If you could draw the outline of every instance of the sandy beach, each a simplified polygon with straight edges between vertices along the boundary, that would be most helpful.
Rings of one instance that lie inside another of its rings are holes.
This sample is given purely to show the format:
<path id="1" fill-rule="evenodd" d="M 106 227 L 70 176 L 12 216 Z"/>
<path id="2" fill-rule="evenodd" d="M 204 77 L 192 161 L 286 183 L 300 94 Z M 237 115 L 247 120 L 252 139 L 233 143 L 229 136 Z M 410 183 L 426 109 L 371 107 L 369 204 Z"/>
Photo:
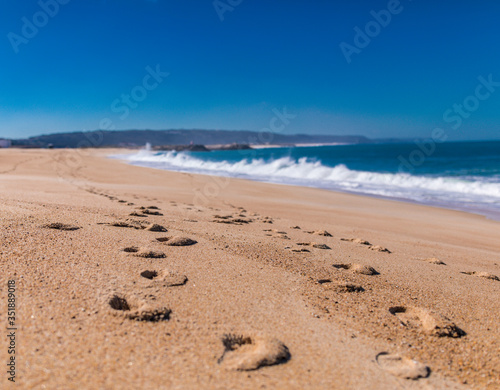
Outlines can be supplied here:
<path id="1" fill-rule="evenodd" d="M 500 223 L 474 214 L 315 189 L 171 172 L 133 166 L 105 157 L 124 150 L 7 150 L 0 150 L 0 212 L 1 218 L 0 285 L 2 329 L 7 327 L 8 280 L 16 281 L 16 388 L 23 389 L 490 389 L 500 389 Z M 2 332 L 1 362 L 9 361 L 7 332 Z M 4 364 L 0 388 L 8 388 Z"/>

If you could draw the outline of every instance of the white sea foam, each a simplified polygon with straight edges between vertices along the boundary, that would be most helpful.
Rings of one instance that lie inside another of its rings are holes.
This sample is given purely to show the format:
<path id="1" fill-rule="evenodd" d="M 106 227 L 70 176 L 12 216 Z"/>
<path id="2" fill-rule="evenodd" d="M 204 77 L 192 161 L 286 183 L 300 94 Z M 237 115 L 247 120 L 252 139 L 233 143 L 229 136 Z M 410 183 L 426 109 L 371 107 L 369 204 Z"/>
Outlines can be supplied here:
<path id="1" fill-rule="evenodd" d="M 402 198 L 427 203 L 448 204 L 452 207 L 458 204 L 488 205 L 500 208 L 500 180 L 493 182 L 489 179 L 478 177 L 444 177 L 418 176 L 405 173 L 387 173 L 352 170 L 341 164 L 333 167 L 325 166 L 319 161 L 314 161 L 303 158 L 296 160 L 286 157 L 268 161 L 261 159 L 241 160 L 236 162 L 222 161 L 207 161 L 182 152 L 173 152 L 153 153 L 146 151 L 142 151 L 136 154 L 121 157 L 136 165 L 142 165 L 155 168 L 214 175 L 237 177 L 262 181 L 348 191 L 388 197 Z"/>

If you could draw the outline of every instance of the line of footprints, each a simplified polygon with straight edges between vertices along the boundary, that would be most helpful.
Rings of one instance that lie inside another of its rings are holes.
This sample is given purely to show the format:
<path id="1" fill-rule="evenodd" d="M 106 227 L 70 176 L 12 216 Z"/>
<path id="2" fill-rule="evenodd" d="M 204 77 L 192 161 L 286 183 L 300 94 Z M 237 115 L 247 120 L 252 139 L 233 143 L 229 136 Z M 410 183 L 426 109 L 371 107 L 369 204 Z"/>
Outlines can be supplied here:
<path id="1" fill-rule="evenodd" d="M 224 334 L 221 339 L 224 349 L 217 362 L 228 369 L 244 371 L 257 369 L 261 367 L 285 363 L 291 359 L 290 351 L 280 340 L 261 334 L 242 335 L 232 334 Z M 467 334 L 446 317 L 427 309 L 408 306 L 395 306 L 389 308 L 389 313 L 395 316 L 406 327 L 418 329 L 429 335 L 440 337 L 461 337 Z M 114 293 L 108 300 L 109 311 L 114 315 L 128 320 L 157 322 L 170 320 L 171 310 L 165 307 L 153 307 L 145 301 L 130 294 Z M 415 380 L 428 377 L 431 372 L 430 368 L 414 360 L 385 352 L 377 354 L 376 360 L 380 368 L 398 377 Z M 188 280 L 187 276 L 164 270 L 145 270 L 140 274 L 156 286 L 167 287 L 184 286 Z M 114 227 L 139 229 L 154 232 L 167 232 L 166 228 L 160 225 L 132 219 L 103 224 Z M 333 281 L 332 279 L 319 279 L 318 283 L 329 289 L 334 289 L 339 292 L 351 293 L 364 291 L 362 286 L 350 283 Z M 380 275 L 372 266 L 354 263 L 333 264 L 334 268 L 361 275 Z M 244 214 L 245 210 L 239 206 L 237 215 L 215 216 L 213 222 L 240 225 L 254 222 Z M 133 246 L 124 248 L 123 251 L 139 258 L 163 258 L 167 256 L 163 252 Z M 198 243 L 194 239 L 175 235 L 174 237 L 157 237 L 156 241 L 169 246 L 190 246 Z M 161 210 L 155 206 L 137 207 L 129 216 L 137 217 L 162 216 Z M 371 244 L 367 241 L 359 238 L 342 238 L 340 240 L 366 246 L 371 250 L 391 254 L 387 248 Z M 321 249 L 331 249 L 327 245 L 308 242 L 296 243 L 300 248 L 285 247 L 293 252 L 310 252 L 306 247 Z M 80 227 L 57 222 L 44 225 L 45 228 L 67 231 L 77 231 Z M 472 271 L 461 273 L 499 281 L 498 277 L 489 273 Z M 274 229 L 265 229 L 266 235 L 285 239 L 289 239 L 285 232 Z M 133 207 L 134 203 L 121 200 L 113 196 L 92 191 L 88 191 Z M 333 237 L 328 231 L 321 230 L 317 231 L 306 231 L 305 233 L 327 237 Z M 418 259 L 437 265 L 446 265 L 441 260 L 434 258 Z M 256 218 L 263 223 L 273 223 L 272 219 L 268 217 Z M 301 229 L 298 225 L 291 229 Z"/>
<path id="2" fill-rule="evenodd" d="M 287 347 L 278 339 L 257 333 L 244 335 L 238 334 L 224 334 L 221 339 L 224 350 L 217 362 L 226 368 L 232 370 L 244 371 L 255 370 L 261 367 L 285 363 L 292 358 Z M 170 308 L 164 307 L 154 307 L 144 300 L 132 294 L 124 293 L 113 293 L 107 301 L 108 312 L 113 315 L 124 319 L 137 321 L 154 322 L 168 321 L 172 312 Z M 144 278 L 149 279 L 156 287 L 173 287 L 185 285 L 188 281 L 187 276 L 165 270 L 144 270 L 140 275 Z M 154 232 L 167 232 L 166 228 L 157 224 L 127 219 L 128 220 L 102 224 L 114 227 L 139 229 Z M 165 258 L 166 256 L 164 252 L 131 246 L 121 250 L 139 258 Z M 195 240 L 185 237 L 176 236 L 172 237 L 157 237 L 156 241 L 169 246 L 189 246 L 197 244 Z M 139 212 L 135 211 L 129 215 L 133 216 L 162 215 L 156 206 L 138 208 Z M 44 228 L 66 231 L 77 231 L 80 227 L 57 222 L 44 225 Z M 133 203 L 120 200 L 114 197 L 109 198 L 133 207 Z"/>

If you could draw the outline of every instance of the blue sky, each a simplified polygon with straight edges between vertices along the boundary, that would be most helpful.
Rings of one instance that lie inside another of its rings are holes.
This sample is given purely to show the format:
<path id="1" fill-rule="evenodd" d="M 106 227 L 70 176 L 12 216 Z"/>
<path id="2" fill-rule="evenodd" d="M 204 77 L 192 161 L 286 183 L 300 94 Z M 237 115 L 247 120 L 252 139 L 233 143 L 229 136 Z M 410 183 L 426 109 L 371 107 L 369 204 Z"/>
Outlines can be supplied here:
<path id="1" fill-rule="evenodd" d="M 498 2 L 407 0 L 376 1 L 208 0 L 65 0 L 17 1 L 0 2 L 0 137 L 18 138 L 45 133 L 99 129 L 150 129 L 191 128 L 257 130 L 268 127 L 276 109 L 295 115 L 283 131 L 287 133 L 362 134 L 371 137 L 429 137 L 435 127 L 442 127 L 452 139 L 500 139 L 500 87 L 494 84 L 500 78 L 499 24 L 500 6 Z M 480 76 L 494 82 L 480 88 Z M 356 30 L 366 35 L 355 43 Z M 346 58 L 346 47 L 354 50 Z M 157 78 L 147 76 L 158 71 Z"/>

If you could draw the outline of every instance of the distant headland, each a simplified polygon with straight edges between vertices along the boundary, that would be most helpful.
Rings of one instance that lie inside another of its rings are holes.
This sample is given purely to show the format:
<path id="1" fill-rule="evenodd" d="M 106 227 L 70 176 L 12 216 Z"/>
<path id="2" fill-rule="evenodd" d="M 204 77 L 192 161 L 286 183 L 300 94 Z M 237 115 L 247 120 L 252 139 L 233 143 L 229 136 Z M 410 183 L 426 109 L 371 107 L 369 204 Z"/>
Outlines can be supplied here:
<path id="1" fill-rule="evenodd" d="M 283 134 L 267 132 L 226 130 L 182 130 L 131 130 L 75 132 L 48 134 L 22 139 L 11 139 L 12 147 L 35 148 L 95 148 L 114 147 L 137 148 L 149 143 L 155 149 L 164 148 L 185 149 L 181 146 L 199 145 L 208 146 L 217 146 L 221 149 L 230 149 L 246 147 L 272 145 L 284 145 L 293 146 L 299 144 L 350 144 L 369 143 L 374 142 L 365 136 L 357 135 L 320 135 L 298 134 Z"/>

